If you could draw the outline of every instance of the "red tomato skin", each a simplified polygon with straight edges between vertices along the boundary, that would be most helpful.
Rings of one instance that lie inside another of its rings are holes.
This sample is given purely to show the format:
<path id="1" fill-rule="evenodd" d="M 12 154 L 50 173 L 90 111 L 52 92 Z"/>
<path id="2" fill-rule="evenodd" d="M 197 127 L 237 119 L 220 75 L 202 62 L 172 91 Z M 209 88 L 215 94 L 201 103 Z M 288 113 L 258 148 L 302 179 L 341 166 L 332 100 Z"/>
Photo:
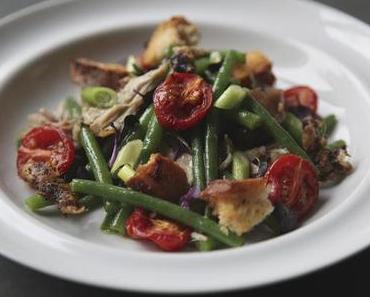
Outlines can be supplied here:
<path id="1" fill-rule="evenodd" d="M 309 109 L 314 113 L 318 112 L 317 111 L 318 103 L 318 97 L 316 92 L 311 88 L 307 86 L 295 86 L 284 91 L 283 95 L 285 104 L 288 109 L 301 106 L 305 107 Z"/>
<path id="2" fill-rule="evenodd" d="M 75 157 L 75 148 L 71 139 L 60 129 L 47 126 L 42 126 L 31 129 L 23 138 L 17 154 L 17 167 L 19 172 L 25 163 L 31 160 L 35 162 L 45 162 L 49 163 L 58 175 L 62 175 L 69 169 L 73 162 Z"/>
<path id="3" fill-rule="evenodd" d="M 145 239 L 151 241 L 164 251 L 177 251 L 184 248 L 190 240 L 191 234 L 191 230 L 168 220 L 152 218 L 141 209 L 136 209 L 129 217 L 126 223 L 126 230 L 129 237 L 136 239 Z"/>
<path id="4" fill-rule="evenodd" d="M 281 202 L 287 207 L 294 211 L 298 218 L 301 219 L 314 207 L 318 198 L 319 190 L 319 184 L 317 174 L 310 162 L 295 155 L 291 154 L 287 154 L 280 157 L 272 164 L 266 174 L 268 183 L 272 186 L 270 197 L 271 202 L 274 204 Z"/>
<path id="5" fill-rule="evenodd" d="M 212 106 L 213 98 L 212 87 L 199 76 L 197 74 L 189 73 L 179 73 L 175 72 L 168 77 L 155 91 L 153 100 L 156 115 L 159 122 L 163 127 L 176 130 L 185 130 L 195 126 L 205 117 Z"/>

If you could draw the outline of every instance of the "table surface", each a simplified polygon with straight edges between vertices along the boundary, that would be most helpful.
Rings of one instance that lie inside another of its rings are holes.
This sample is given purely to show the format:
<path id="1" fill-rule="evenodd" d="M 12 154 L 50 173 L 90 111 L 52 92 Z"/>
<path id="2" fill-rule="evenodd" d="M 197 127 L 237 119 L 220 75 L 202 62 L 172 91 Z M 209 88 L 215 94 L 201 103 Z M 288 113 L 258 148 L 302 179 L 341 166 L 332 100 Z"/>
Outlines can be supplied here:
<path id="1" fill-rule="evenodd" d="M 335 265 L 300 278 L 258 289 L 246 290 L 225 294 L 213 294 L 212 296 L 222 295 L 233 296 L 248 296 L 252 297 L 263 296 L 269 296 L 273 294 L 280 296 L 296 296 L 303 292 L 307 294 L 313 294 L 321 296 L 327 295 L 329 296 L 337 293 L 346 294 L 353 296 L 366 296 L 370 295 L 369 277 L 370 268 L 370 248 L 360 253 Z M 0 296 L 13 297 L 13 296 L 44 297 L 86 296 L 93 297 L 140 296 L 147 296 L 149 295 L 127 292 L 121 292 L 97 288 L 83 285 L 55 278 L 22 266 L 0 256 Z M 370 0 L 319 0 L 321 2 L 337 8 L 350 14 L 370 24 Z M 40 2 L 40 0 L 1 0 L 0 7 L 0 17 L 1 17 L 34 3 Z"/>

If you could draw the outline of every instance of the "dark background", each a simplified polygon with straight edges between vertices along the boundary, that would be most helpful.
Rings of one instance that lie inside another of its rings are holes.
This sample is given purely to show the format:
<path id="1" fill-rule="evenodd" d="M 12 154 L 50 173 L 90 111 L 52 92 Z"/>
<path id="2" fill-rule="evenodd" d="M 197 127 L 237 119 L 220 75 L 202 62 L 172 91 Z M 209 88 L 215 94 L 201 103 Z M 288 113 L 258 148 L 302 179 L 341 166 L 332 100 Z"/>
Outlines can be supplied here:
<path id="1" fill-rule="evenodd" d="M 210 296 L 226 296 L 235 297 L 244 296 L 255 297 L 275 295 L 276 296 L 299 296 L 303 294 L 319 296 L 332 296 L 335 294 L 339 296 L 370 296 L 370 248 L 361 253 L 333 266 L 300 278 L 262 288 L 227 293 L 213 294 Z M 0 296 L 12 297 L 14 296 L 43 297 L 65 297 L 70 296 L 77 297 L 81 296 L 92 297 L 106 297 L 129 296 L 136 297 L 149 295 L 127 292 L 120 292 L 97 288 L 78 284 L 51 277 L 20 265 L 0 256 Z M 354 16 L 370 24 L 370 0 L 320 0 L 319 2 L 324 3 L 337 8 Z M 39 2 L 41 0 L 0 0 L 0 17 L 31 4 Z M 158 280 L 165 283 L 167 280 Z M 281 269 L 279 266 L 275 269 Z"/>

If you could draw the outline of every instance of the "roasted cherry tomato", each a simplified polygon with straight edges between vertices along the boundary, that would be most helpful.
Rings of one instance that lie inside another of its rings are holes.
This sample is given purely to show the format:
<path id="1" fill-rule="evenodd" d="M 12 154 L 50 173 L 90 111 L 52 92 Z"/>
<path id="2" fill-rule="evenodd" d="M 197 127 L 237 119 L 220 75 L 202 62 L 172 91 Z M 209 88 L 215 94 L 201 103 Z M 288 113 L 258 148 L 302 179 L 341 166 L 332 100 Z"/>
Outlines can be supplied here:
<path id="1" fill-rule="evenodd" d="M 62 175 L 70 168 L 75 156 L 75 149 L 72 141 L 62 130 L 47 126 L 43 126 L 41 127 L 33 128 L 23 137 L 22 142 L 18 150 L 17 159 L 17 165 L 18 171 L 19 173 L 26 162 L 35 162 L 48 163 L 57 175 Z"/>
<path id="2" fill-rule="evenodd" d="M 315 170 L 309 161 L 292 154 L 288 154 L 280 157 L 272 164 L 267 173 L 267 178 L 268 182 L 272 187 L 270 196 L 270 200 L 274 203 L 280 202 L 293 211 L 297 215 L 298 219 L 302 219 L 314 206 L 318 198 L 319 188 L 318 178 Z"/>
<path id="3" fill-rule="evenodd" d="M 155 91 L 154 96 L 154 102 L 155 112 L 158 120 L 161 125 L 167 128 L 178 130 L 184 130 L 195 126 L 205 117 L 212 105 L 212 87 L 207 83 L 198 75 L 191 73 L 177 73 L 175 72 L 168 77 Z"/>
<path id="4" fill-rule="evenodd" d="M 313 112 L 316 113 L 318 104 L 318 97 L 316 92 L 311 88 L 307 86 L 296 86 L 285 90 L 283 95 L 285 104 L 288 109 L 290 108 L 305 107 L 309 109 Z"/>
<path id="5" fill-rule="evenodd" d="M 146 239 L 151 241 L 165 251 L 176 251 L 185 247 L 190 240 L 191 231 L 189 228 L 183 227 L 176 223 L 164 219 L 152 218 L 142 209 L 136 209 L 127 220 L 126 225 L 127 234 L 132 238 L 139 239 Z"/>

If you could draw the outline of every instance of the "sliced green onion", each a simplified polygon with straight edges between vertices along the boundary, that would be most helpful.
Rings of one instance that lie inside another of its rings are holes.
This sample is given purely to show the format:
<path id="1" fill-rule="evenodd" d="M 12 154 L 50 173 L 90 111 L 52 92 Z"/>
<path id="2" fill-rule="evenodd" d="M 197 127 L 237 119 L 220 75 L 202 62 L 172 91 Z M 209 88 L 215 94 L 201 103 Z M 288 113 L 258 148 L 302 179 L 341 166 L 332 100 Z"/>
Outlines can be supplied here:
<path id="1" fill-rule="evenodd" d="M 124 183 L 127 183 L 129 179 L 131 179 L 135 174 L 135 170 L 134 170 L 128 165 L 124 165 L 119 171 L 117 175 Z"/>
<path id="2" fill-rule="evenodd" d="M 143 147 L 143 141 L 139 139 L 137 139 L 129 142 L 121 148 L 113 165 L 111 169 L 111 173 L 114 174 L 118 169 L 124 165 L 129 165 L 133 168 L 135 165 L 139 157 Z"/>
<path id="3" fill-rule="evenodd" d="M 32 211 L 36 211 L 42 208 L 53 205 L 54 204 L 53 202 L 46 199 L 41 195 L 39 194 L 33 194 L 32 196 L 28 197 L 25 201 L 26 206 Z"/>
<path id="4" fill-rule="evenodd" d="M 223 56 L 221 52 L 217 51 L 213 51 L 213 53 L 212 51 L 209 57 L 210 64 L 217 64 L 222 62 L 223 58 Z"/>
<path id="5" fill-rule="evenodd" d="M 218 108 L 221 109 L 225 109 L 227 110 L 235 108 L 241 103 L 246 96 L 247 94 L 247 89 L 241 87 L 237 85 L 230 85 L 221 95 L 216 101 L 214 105 Z"/>
<path id="6" fill-rule="evenodd" d="M 94 107 L 101 108 L 109 108 L 116 104 L 118 99 L 117 93 L 113 90 L 109 88 L 105 87 L 95 86 L 91 86 L 93 87 L 86 87 L 82 89 L 81 94 L 82 100 L 86 103 Z"/>
<path id="7" fill-rule="evenodd" d="M 233 179 L 238 180 L 247 179 L 250 175 L 250 164 L 248 159 L 240 152 L 234 152 L 233 154 L 232 169 L 232 173 Z"/>

